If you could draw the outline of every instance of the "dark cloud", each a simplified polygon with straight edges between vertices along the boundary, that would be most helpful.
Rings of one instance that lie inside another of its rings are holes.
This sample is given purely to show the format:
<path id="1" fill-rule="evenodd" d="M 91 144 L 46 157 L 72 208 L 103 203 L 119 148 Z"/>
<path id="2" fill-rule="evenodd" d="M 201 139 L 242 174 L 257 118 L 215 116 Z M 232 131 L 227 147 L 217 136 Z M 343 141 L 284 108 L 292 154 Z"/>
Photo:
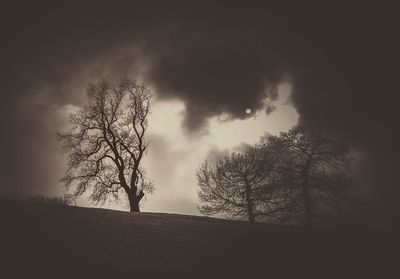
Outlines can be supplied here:
<path id="1" fill-rule="evenodd" d="M 262 109 L 265 96 L 274 99 L 274 87 L 283 79 L 290 78 L 294 85 L 293 102 L 300 114 L 302 124 L 324 129 L 356 146 L 366 154 L 364 163 L 378 208 L 385 212 L 396 212 L 400 195 L 395 178 L 397 142 L 397 104 L 394 99 L 397 95 L 398 45 L 395 40 L 398 23 L 392 7 L 345 4 L 345 6 L 310 3 L 278 4 L 272 1 L 261 5 L 207 4 L 203 2 L 189 8 L 181 3 L 147 4 L 132 3 L 128 6 L 113 4 L 58 4 L 42 3 L 2 5 L 0 27 L 2 35 L 1 54 L 1 88 L 2 100 L 0 113 L 2 130 L 1 147 L 2 193 L 26 192 L 31 188 L 49 187 L 49 182 L 41 178 L 54 172 L 55 148 L 45 148 L 52 145 L 55 126 L 44 125 L 58 107 L 68 104 L 80 104 L 84 98 L 84 87 L 89 82 L 103 77 L 116 78 L 124 75 L 141 73 L 146 81 L 156 88 L 159 99 L 181 99 L 186 105 L 185 125 L 189 132 L 203 128 L 209 117 L 225 113 L 234 118 L 249 117 L 244 112 L 245 108 Z M 42 102 L 33 101 L 45 88 L 46 93 Z"/>

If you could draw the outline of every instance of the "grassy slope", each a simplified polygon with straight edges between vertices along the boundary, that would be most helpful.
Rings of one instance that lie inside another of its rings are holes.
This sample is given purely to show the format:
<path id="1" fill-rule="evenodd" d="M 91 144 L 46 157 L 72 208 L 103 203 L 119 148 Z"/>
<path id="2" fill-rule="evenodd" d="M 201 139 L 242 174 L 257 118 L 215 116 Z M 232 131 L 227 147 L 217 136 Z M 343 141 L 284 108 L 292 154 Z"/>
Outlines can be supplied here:
<path id="1" fill-rule="evenodd" d="M 12 202 L 0 202 L 1 230 L 1 256 L 2 272 L 23 277 L 59 278 L 63 276 L 81 278 L 108 277 L 115 278 L 119 275 L 132 278 L 134 273 L 150 275 L 157 273 L 163 277 L 172 275 L 176 277 L 214 275 L 218 273 L 227 277 L 231 275 L 241 276 L 255 273 L 266 278 L 271 274 L 294 275 L 306 274 L 310 277 L 325 278 L 329 275 L 341 277 L 352 274 L 356 279 L 363 274 L 371 275 L 374 271 L 381 276 L 399 256 L 393 258 L 390 253 L 397 249 L 389 235 L 361 228 L 310 229 L 261 224 L 252 227 L 244 222 L 224 220 L 202 217 L 171 214 L 149 213 L 136 214 L 102 209 L 57 206 Z"/>

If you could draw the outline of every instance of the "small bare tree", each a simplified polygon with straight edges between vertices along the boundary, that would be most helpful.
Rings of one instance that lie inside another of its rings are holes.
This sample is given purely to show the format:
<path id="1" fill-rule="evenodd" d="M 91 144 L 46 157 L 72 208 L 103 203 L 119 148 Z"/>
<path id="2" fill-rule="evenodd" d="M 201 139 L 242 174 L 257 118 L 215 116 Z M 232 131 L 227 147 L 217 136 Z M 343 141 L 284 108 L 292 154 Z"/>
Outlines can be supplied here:
<path id="1" fill-rule="evenodd" d="M 287 132 L 283 132 L 277 137 L 271 137 L 266 146 L 269 151 L 279 155 L 276 162 L 281 168 L 276 168 L 278 177 L 286 177 L 286 182 L 278 187 L 282 189 L 286 189 L 286 200 L 288 207 L 287 218 L 296 219 L 307 225 L 312 225 L 317 222 L 322 222 L 336 211 L 342 208 L 347 204 L 350 205 L 361 202 L 355 194 L 355 184 L 352 178 L 351 167 L 352 158 L 349 151 L 349 146 L 336 140 L 329 136 L 323 133 L 306 129 L 301 127 L 295 127 Z"/>
<path id="2" fill-rule="evenodd" d="M 221 213 L 234 217 L 239 216 L 244 216 L 248 217 L 249 222 L 254 223 L 256 217 L 266 212 L 262 210 L 266 202 L 269 202 L 271 197 L 267 195 L 265 190 L 269 174 L 273 166 L 272 162 L 266 154 L 263 146 L 250 147 L 243 153 L 233 153 L 216 163 L 215 167 L 209 165 L 207 161 L 201 166 L 197 172 L 197 180 L 200 188 L 199 193 L 199 197 L 202 205 L 199 209 L 203 214 L 210 215 Z M 273 193 L 270 190 L 268 194 Z"/>
<path id="3" fill-rule="evenodd" d="M 150 109 L 151 92 L 143 84 L 126 79 L 116 86 L 106 81 L 102 81 L 96 84 L 89 84 L 87 91 L 89 103 L 77 112 L 70 115 L 71 129 L 65 133 L 59 133 L 59 139 L 62 143 L 63 151 L 68 154 L 68 162 L 66 174 L 62 179 L 67 190 L 74 187 L 72 195 L 76 198 L 91 189 L 91 199 L 96 202 L 104 202 L 110 198 L 119 200 L 121 193 L 125 193 L 130 205 L 130 212 L 140 212 L 139 204 L 146 193 L 153 191 L 153 185 L 145 176 L 141 163 L 148 144 L 145 137 Z"/>

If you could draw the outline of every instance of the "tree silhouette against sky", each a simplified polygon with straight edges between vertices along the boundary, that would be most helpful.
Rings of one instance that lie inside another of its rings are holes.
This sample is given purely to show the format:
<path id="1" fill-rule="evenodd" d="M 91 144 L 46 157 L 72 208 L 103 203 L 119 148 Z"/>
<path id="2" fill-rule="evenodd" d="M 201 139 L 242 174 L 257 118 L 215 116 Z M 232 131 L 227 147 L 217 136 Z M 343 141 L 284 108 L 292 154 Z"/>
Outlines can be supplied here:
<path id="1" fill-rule="evenodd" d="M 354 205 L 362 205 L 362 201 L 357 197 L 355 184 L 352 176 L 350 147 L 323 133 L 299 127 L 294 127 L 287 132 L 283 132 L 278 136 L 269 136 L 265 142 L 249 147 L 243 152 L 234 152 L 222 159 L 214 166 L 206 162 L 202 164 L 197 172 L 197 178 L 199 186 L 199 197 L 202 204 L 199 210 L 204 214 L 210 215 L 221 213 L 230 216 L 246 216 L 250 222 L 254 223 L 257 217 L 262 217 L 264 221 L 279 223 L 290 223 L 303 224 L 309 226 L 323 222 L 331 222 L 339 217 L 349 214 L 355 209 Z"/>
<path id="2" fill-rule="evenodd" d="M 278 136 L 269 137 L 266 147 L 269 151 L 274 153 L 276 160 L 278 176 L 287 178 L 285 184 L 280 187 L 287 189 L 287 195 L 286 199 L 289 206 L 290 210 L 286 212 L 286 219 L 291 219 L 308 226 L 319 223 L 330 222 L 341 214 L 347 214 L 354 209 L 354 205 L 361 205 L 361 199 L 357 198 L 356 185 L 352 173 L 352 157 L 350 151 L 350 146 L 339 141 L 322 132 L 308 129 L 301 127 L 294 127 L 287 132 L 283 132 Z"/>
<path id="3" fill-rule="evenodd" d="M 70 121 L 71 127 L 68 132 L 59 133 L 59 139 L 62 143 L 63 151 L 68 154 L 68 162 L 66 174 L 62 179 L 67 190 L 73 189 L 71 196 L 75 199 L 90 189 L 91 191 L 90 198 L 96 202 L 104 202 L 108 199 L 118 200 L 123 192 L 130 204 L 130 212 L 140 212 L 139 205 L 146 192 L 152 192 L 154 186 L 146 177 L 141 163 L 148 145 L 145 137 L 150 109 L 151 92 L 142 84 L 125 78 L 119 85 L 114 85 L 104 80 L 88 86 L 87 92 L 88 96 L 88 103 L 77 112 L 70 115 Z"/>

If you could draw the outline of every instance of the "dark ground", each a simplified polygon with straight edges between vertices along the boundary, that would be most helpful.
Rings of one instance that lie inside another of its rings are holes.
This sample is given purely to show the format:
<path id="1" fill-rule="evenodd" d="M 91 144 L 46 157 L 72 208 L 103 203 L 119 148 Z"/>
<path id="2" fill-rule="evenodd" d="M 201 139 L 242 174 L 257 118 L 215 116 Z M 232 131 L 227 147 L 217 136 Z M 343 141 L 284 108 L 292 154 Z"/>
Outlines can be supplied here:
<path id="1" fill-rule="evenodd" d="M 159 278 L 191 278 L 195 277 L 210 278 L 220 277 L 265 278 L 395 278 L 393 273 L 400 268 L 400 254 L 395 232 L 362 227 L 351 226 L 331 228 L 308 228 L 258 224 L 252 227 L 246 222 L 224 220 L 193 216 L 152 213 L 132 213 L 100 209 L 72 207 L 9 201 L 0 201 L 1 233 L 1 245 L 0 278 L 140 278 L 147 278 L 155 275 Z"/>

